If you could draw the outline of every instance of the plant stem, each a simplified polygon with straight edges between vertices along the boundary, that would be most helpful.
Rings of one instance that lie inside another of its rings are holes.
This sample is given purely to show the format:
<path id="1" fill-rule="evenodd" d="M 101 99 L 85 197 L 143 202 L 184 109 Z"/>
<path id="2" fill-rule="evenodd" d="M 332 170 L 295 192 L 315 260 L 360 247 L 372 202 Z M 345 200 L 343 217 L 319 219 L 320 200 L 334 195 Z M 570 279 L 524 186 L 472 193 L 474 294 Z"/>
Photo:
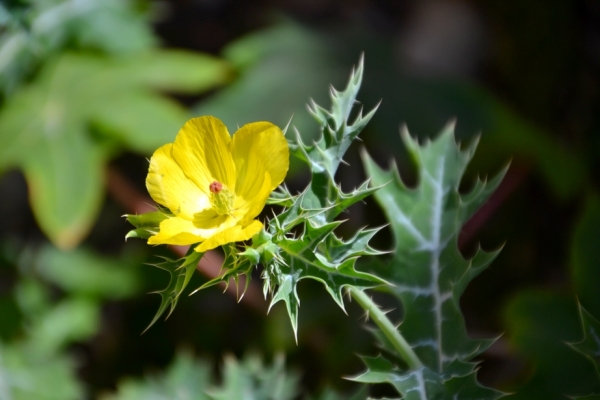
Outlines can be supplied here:
<path id="1" fill-rule="evenodd" d="M 367 311 L 369 318 L 371 318 L 388 338 L 403 360 L 407 363 L 411 370 L 416 370 L 422 368 L 423 364 L 408 343 L 388 318 L 384 312 L 377 306 L 369 296 L 362 291 L 351 286 L 347 289 L 354 299 Z"/>

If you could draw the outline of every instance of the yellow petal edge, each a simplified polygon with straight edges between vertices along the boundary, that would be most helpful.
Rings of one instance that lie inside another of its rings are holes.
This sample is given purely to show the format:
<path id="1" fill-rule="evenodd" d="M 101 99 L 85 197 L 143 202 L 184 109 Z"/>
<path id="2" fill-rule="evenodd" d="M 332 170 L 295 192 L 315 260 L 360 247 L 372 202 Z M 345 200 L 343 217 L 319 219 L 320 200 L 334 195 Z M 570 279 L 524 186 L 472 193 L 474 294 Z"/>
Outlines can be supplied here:
<path id="1" fill-rule="evenodd" d="M 282 131 L 270 122 L 255 122 L 244 125 L 231 137 L 223 123 L 215 117 L 204 116 L 189 120 L 180 130 L 173 143 L 164 145 L 155 151 L 151 159 L 146 184 L 149 194 L 155 202 L 167 208 L 173 214 L 160 223 L 159 231 L 148 239 L 148 244 L 197 245 L 194 250 L 202 252 L 233 242 L 248 240 L 262 229 L 262 223 L 255 219 L 263 209 L 270 193 L 283 182 L 289 167 L 289 148 Z M 225 211 L 218 205 L 223 193 L 232 196 L 231 205 Z"/>

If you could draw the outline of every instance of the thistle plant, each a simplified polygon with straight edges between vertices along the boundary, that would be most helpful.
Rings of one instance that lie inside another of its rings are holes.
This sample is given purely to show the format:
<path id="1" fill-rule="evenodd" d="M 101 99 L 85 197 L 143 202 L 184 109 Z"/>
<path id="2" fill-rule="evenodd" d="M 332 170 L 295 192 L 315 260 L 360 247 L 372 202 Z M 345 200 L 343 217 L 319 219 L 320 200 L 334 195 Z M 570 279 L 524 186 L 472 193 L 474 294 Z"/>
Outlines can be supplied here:
<path id="1" fill-rule="evenodd" d="M 381 170 L 365 153 L 363 157 L 369 179 L 353 191 L 344 192 L 334 178 L 348 148 L 375 113 L 377 107 L 366 113 L 354 110 L 363 72 L 362 59 L 343 92 L 331 89 L 332 108 L 328 111 L 312 101 L 308 110 L 320 125 L 321 135 L 313 144 L 305 144 L 296 130 L 294 138 L 266 121 L 243 126 L 231 138 L 222 123 L 214 117 L 202 117 L 191 120 L 182 128 L 174 142 L 158 149 L 151 158 L 146 185 L 158 208 L 156 212 L 143 215 L 129 215 L 128 220 L 136 227 L 127 236 L 146 238 L 150 244 L 191 245 L 187 255 L 179 260 L 166 259 L 156 265 L 172 274 L 169 285 L 161 292 L 161 305 L 151 325 L 168 309 L 172 312 L 204 252 L 222 246 L 225 256 L 222 273 L 198 289 L 245 277 L 248 283 L 253 269 L 262 268 L 263 293 L 270 298 L 270 307 L 283 300 L 296 336 L 300 301 L 296 287 L 304 278 L 319 281 L 337 304 L 344 310 L 344 295 L 348 293 L 364 310 L 377 327 L 373 333 L 383 352 L 375 357 L 363 357 L 367 370 L 352 379 L 365 383 L 390 383 L 406 399 L 496 399 L 501 393 L 478 384 L 473 359 L 487 349 L 493 341 L 468 338 L 458 301 L 468 283 L 492 261 L 496 254 L 480 251 L 470 260 L 465 260 L 457 248 L 457 238 L 463 224 L 491 194 L 502 179 L 503 172 L 489 182 L 477 180 L 470 192 L 461 195 L 458 190 L 463 174 L 476 149 L 477 141 L 462 149 L 454 140 L 453 125 L 448 125 L 435 140 L 419 145 L 405 130 L 401 136 L 417 167 L 419 182 L 415 188 L 407 188 L 395 167 L 388 171 Z M 344 222 L 337 218 L 347 208 L 373 194 L 389 220 L 395 240 L 391 264 L 375 264 L 368 273 L 356 269 L 356 259 L 383 255 L 369 245 L 370 241 L 381 228 L 360 229 L 351 239 L 343 240 L 334 231 Z M 305 162 L 310 170 L 310 183 L 302 192 L 294 194 L 282 183 L 288 169 L 289 153 Z M 379 308 L 367 293 L 368 288 L 391 293 L 402 306 L 404 317 L 400 325 Z M 277 210 L 263 222 L 256 219 L 267 202 Z"/>

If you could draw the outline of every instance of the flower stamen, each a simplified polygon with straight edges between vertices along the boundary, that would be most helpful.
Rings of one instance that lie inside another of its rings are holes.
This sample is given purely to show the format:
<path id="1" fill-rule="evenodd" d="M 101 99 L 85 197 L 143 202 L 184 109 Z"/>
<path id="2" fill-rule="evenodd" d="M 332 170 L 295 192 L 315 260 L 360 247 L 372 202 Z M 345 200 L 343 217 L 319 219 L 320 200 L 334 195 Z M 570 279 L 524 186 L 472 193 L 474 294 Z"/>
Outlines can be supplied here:
<path id="1" fill-rule="evenodd" d="M 211 193 L 219 193 L 223 188 L 223 184 L 217 181 L 213 181 L 209 186 L 209 189 Z"/>
<path id="2" fill-rule="evenodd" d="M 231 215 L 233 210 L 234 199 L 234 195 L 229 191 L 227 187 L 220 182 L 214 180 L 209 186 L 209 191 L 211 192 L 210 199 L 211 204 L 218 215 Z"/>

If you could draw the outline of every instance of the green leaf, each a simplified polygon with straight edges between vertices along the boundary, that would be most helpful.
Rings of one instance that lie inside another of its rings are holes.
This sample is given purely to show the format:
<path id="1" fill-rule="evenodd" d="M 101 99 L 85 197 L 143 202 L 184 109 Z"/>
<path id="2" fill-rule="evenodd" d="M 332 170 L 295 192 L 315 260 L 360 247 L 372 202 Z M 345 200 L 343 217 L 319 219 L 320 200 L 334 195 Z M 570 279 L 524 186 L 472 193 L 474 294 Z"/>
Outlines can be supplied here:
<path id="1" fill-rule="evenodd" d="M 232 356 L 227 356 L 224 361 L 221 383 L 216 382 L 212 377 L 211 364 L 205 361 L 193 359 L 191 355 L 185 352 L 179 352 L 172 363 L 162 375 L 147 376 L 142 380 L 129 380 L 119 383 L 116 393 L 102 396 L 100 400 L 173 400 L 262 399 L 290 400 L 298 398 L 299 388 L 299 375 L 293 372 L 286 371 L 284 357 L 280 355 L 276 356 L 271 365 L 265 365 L 258 355 L 250 355 L 239 361 Z"/>
<path id="2" fill-rule="evenodd" d="M 166 288 L 155 292 L 161 296 L 161 303 L 156 314 L 144 332 L 152 326 L 169 307 L 169 311 L 166 318 L 173 312 L 177 304 L 179 297 L 191 279 L 198 264 L 204 253 L 195 252 L 192 245 L 186 255 L 180 259 L 176 260 L 172 260 L 164 257 L 163 261 L 152 265 L 168 272 L 170 276 L 169 284 Z"/>
<path id="3" fill-rule="evenodd" d="M 335 259 L 320 251 L 315 251 L 315 246 L 329 237 L 333 237 L 332 230 L 340 224 L 338 222 L 330 223 L 321 227 L 314 228 L 311 221 L 307 225 L 307 231 L 297 238 L 280 240 L 277 244 L 281 250 L 281 261 L 278 274 L 278 288 L 271 302 L 271 306 L 281 300 L 285 301 L 294 330 L 297 331 L 297 321 L 299 301 L 296 291 L 297 284 L 303 279 L 309 278 L 321 282 L 327 291 L 338 305 L 344 310 L 343 293 L 344 286 L 352 286 L 363 289 L 385 284 L 385 281 L 373 275 L 354 270 L 355 264 L 359 254 L 369 254 L 366 243 L 359 243 L 358 236 L 345 245 L 356 249 L 354 254 L 348 253 L 347 257 L 339 257 Z"/>
<path id="4" fill-rule="evenodd" d="M 150 49 L 156 43 L 148 19 L 132 1 L 111 0 L 89 1 L 83 6 L 72 0 L 57 0 L 55 1 L 34 1 L 24 4 L 9 6 L 3 15 L 2 29 L 0 33 L 0 91 L 10 94 L 46 62 L 55 55 L 68 49 L 91 50 L 96 53 L 126 55 Z"/>
<path id="5" fill-rule="evenodd" d="M 361 357 L 367 367 L 367 371 L 351 379 L 355 381 L 366 383 L 378 383 L 387 382 L 393 385 L 399 392 L 404 394 L 403 399 L 408 400 L 437 399 L 443 399 L 444 389 L 443 383 L 438 375 L 427 368 L 421 368 L 416 370 L 404 371 L 399 370 L 393 363 L 381 356 L 376 357 Z"/>
<path id="6" fill-rule="evenodd" d="M 123 299 L 139 292 L 140 286 L 140 276 L 134 268 L 138 260 L 125 261 L 117 258 L 104 257 L 87 250 L 79 248 L 68 252 L 61 251 L 52 246 L 45 246 L 35 255 L 35 265 L 36 271 L 47 280 L 57 285 L 62 289 L 72 294 L 85 296 L 100 299 Z"/>
<path id="7" fill-rule="evenodd" d="M 370 120 L 376 111 L 376 107 L 363 117 L 361 109 L 355 118 L 353 123 L 349 123 L 350 114 L 355 104 L 357 94 L 362 82 L 363 70 L 363 61 L 361 58 L 357 70 L 352 72 L 350 79 L 345 90 L 340 93 L 332 87 L 331 92 L 332 108 L 329 112 L 313 102 L 309 107 L 309 111 L 322 127 L 322 134 L 319 140 L 310 146 L 303 144 L 298 133 L 297 138 L 297 145 L 293 147 L 299 157 L 306 161 L 314 174 L 327 172 L 332 181 L 339 165 L 343 160 L 343 156 L 351 144 Z"/>
<path id="8" fill-rule="evenodd" d="M 529 361 L 532 372 L 527 381 L 516 387 L 508 388 L 517 393 L 508 396 L 512 400 L 547 399 L 551 400 L 577 396 L 584 396 L 599 392 L 600 385 L 595 367 L 583 355 L 570 348 L 568 343 L 580 341 L 582 337 L 577 303 L 573 296 L 550 291 L 528 290 L 519 293 L 511 300 L 505 311 L 507 337 L 512 348 Z"/>
<path id="9" fill-rule="evenodd" d="M 34 318 L 29 329 L 29 340 L 32 350 L 42 355 L 50 355 L 57 352 L 71 342 L 82 341 L 89 338 L 97 332 L 100 324 L 100 306 L 98 302 L 84 297 L 72 297 L 61 301 L 53 305 L 43 314 Z"/>
<path id="10" fill-rule="evenodd" d="M 155 89 L 181 93 L 193 94 L 211 89 L 218 85 L 226 83 L 230 80 L 233 73 L 230 64 L 225 61 L 206 54 L 176 50 L 160 50 L 158 55 L 156 51 L 143 53 L 136 57 L 135 63 L 126 63 L 119 68 L 123 69 L 122 73 L 132 77 L 136 83 Z"/>
<path id="11" fill-rule="evenodd" d="M 260 259 L 265 266 L 264 277 L 264 293 L 273 292 L 270 308 L 279 301 L 285 302 L 295 335 L 297 335 L 298 308 L 300 303 L 297 293 L 297 285 L 303 278 L 320 281 L 337 304 L 344 310 L 343 289 L 351 286 L 361 290 L 387 283 L 382 279 L 355 269 L 356 259 L 361 256 L 379 254 L 369 246 L 368 241 L 378 230 L 361 230 L 351 240 L 343 241 L 335 236 L 334 231 L 342 222 L 334 219 L 346 208 L 372 194 L 375 189 L 368 188 L 366 184 L 349 193 L 345 193 L 334 183 L 334 176 L 346 150 L 370 119 L 375 110 L 363 117 L 360 112 L 352 124 L 348 121 L 362 80 L 363 66 L 362 58 L 358 67 L 351 75 L 346 89 L 341 92 L 331 89 L 332 110 L 327 111 L 313 103 L 311 112 L 321 126 L 321 137 L 311 146 L 304 145 L 297 134 L 298 143 L 291 144 L 292 150 L 309 165 L 312 175 L 310 184 L 300 195 L 292 196 L 284 187 L 273 200 L 289 207 L 270 221 L 269 232 L 273 243 L 281 250 L 270 259 Z M 299 225 L 303 228 L 294 230 Z"/>
<path id="12" fill-rule="evenodd" d="M 40 227 L 56 245 L 62 248 L 73 248 L 87 234 L 96 216 L 103 198 L 103 171 L 106 159 L 124 147 L 148 154 L 162 144 L 170 142 L 188 117 L 183 107 L 150 90 L 151 88 L 193 91 L 202 90 L 224 82 L 225 64 L 211 57 L 158 50 L 119 58 L 65 54 L 43 68 L 38 77 L 31 85 L 15 94 L 0 111 L 0 172 L 14 166 L 23 169 L 30 188 L 30 201 Z M 173 73 L 178 75 L 174 78 L 161 78 Z"/>
<path id="13" fill-rule="evenodd" d="M 325 37 L 288 21 L 271 28 L 239 39 L 225 48 L 222 56 L 238 68 L 237 80 L 207 99 L 203 99 L 193 111 L 198 115 L 217 115 L 233 132 L 235 127 L 258 120 L 270 121 L 279 126 L 286 126 L 291 116 L 293 125 L 302 132 L 307 133 L 311 132 L 314 123 L 305 110 L 306 99 L 316 95 L 317 100 L 326 100 L 322 88 L 328 87 L 331 82 L 346 72 L 331 56 L 331 50 Z"/>
<path id="14" fill-rule="evenodd" d="M 182 123 L 187 117 L 187 113 L 179 105 L 168 99 L 150 95 L 144 91 L 137 91 L 123 94 L 109 101 L 98 105 L 91 116 L 94 126 L 106 136 L 127 148 L 142 154 L 148 154 L 163 145 L 173 140 L 176 132 L 180 129 Z"/>
<path id="15" fill-rule="evenodd" d="M 21 162 L 29 187 L 29 199 L 36 218 L 41 228 L 54 242 L 59 248 L 68 249 L 77 245 L 90 229 L 99 210 L 103 199 L 102 195 L 103 167 L 104 158 L 101 153 L 101 149 L 96 147 L 80 132 L 66 132 L 66 135 L 55 138 L 45 138 L 39 141 L 35 147 L 25 149 L 18 147 L 14 151 L 27 151 L 27 155 L 23 154 Z"/>
<path id="16" fill-rule="evenodd" d="M 476 371 L 465 376 L 454 377 L 444 382 L 445 388 L 445 399 L 467 399 L 490 400 L 494 400 L 505 396 L 505 394 L 494 389 L 482 386 L 477 382 L 476 375 Z"/>
<path id="17" fill-rule="evenodd" d="M 529 359 L 534 371 L 529 378 L 512 397 L 518 399 L 540 398 L 561 399 L 567 396 L 577 398 L 593 398 L 592 393 L 600 394 L 600 380 L 594 355 L 596 343 L 594 339 L 597 323 L 593 315 L 600 310 L 597 293 L 597 288 L 599 252 L 596 245 L 600 234 L 597 224 L 600 220 L 600 208 L 597 194 L 590 194 L 586 200 L 584 208 L 575 229 L 571 245 L 571 256 L 570 271 L 579 302 L 575 301 L 575 296 L 536 290 L 525 291 L 516 295 L 507 308 L 508 336 L 513 347 Z M 568 348 L 568 343 L 579 353 Z"/>
<path id="18" fill-rule="evenodd" d="M 84 398 L 84 392 L 83 388 L 76 378 L 75 369 L 75 362 L 63 356 L 56 356 L 46 357 L 33 351 L 23 344 L 16 344 L 8 345 L 0 343 L 0 383 L 0 399 L 5 400 L 28 400 L 32 399 L 47 400 L 75 400 Z"/>
<path id="19" fill-rule="evenodd" d="M 132 230 L 126 235 L 125 239 L 132 238 L 138 238 L 147 239 L 151 236 L 155 235 L 159 230 L 160 223 L 167 218 L 171 213 L 167 210 L 160 209 L 160 211 L 144 213 L 145 214 L 126 214 L 125 216 L 128 222 L 135 226 L 137 229 Z"/>
<path id="20" fill-rule="evenodd" d="M 216 400 L 243 399 L 247 398 L 256 399 L 266 399 L 289 400 L 297 398 L 299 378 L 297 374 L 285 371 L 285 358 L 280 355 L 275 357 L 272 366 L 265 366 L 260 358 L 256 355 L 247 357 L 241 362 L 230 356 L 226 357 L 223 374 L 223 381 L 220 387 L 209 390 L 208 394 L 211 399 Z"/>
<path id="21" fill-rule="evenodd" d="M 470 360 L 490 347 L 492 340 L 475 340 L 468 337 L 459 304 L 460 298 L 468 283 L 482 271 L 496 256 L 497 252 L 487 253 L 480 250 L 471 260 L 465 260 L 458 250 L 457 239 L 463 224 L 489 196 L 496 189 L 504 174 L 505 170 L 488 182 L 478 180 L 469 193 L 461 194 L 459 188 L 463 174 L 475 151 L 476 142 L 461 150 L 454 140 L 454 126 L 450 123 L 437 138 L 420 145 L 403 130 L 402 137 L 411 157 L 415 162 L 419 179 L 418 185 L 410 189 L 404 184 L 395 166 L 389 171 L 382 170 L 364 153 L 363 160 L 372 185 L 382 186 L 374 195 L 390 222 L 395 244 L 393 262 L 376 272 L 395 286 L 386 288 L 401 300 L 404 311 L 404 319 L 399 329 L 424 365 L 446 385 L 456 378 L 472 375 L 476 364 Z M 467 379 L 454 386 L 460 389 L 455 398 L 469 398 L 471 392 L 489 392 L 489 398 L 499 397 L 497 392 L 480 388 L 475 379 Z"/>
<path id="22" fill-rule="evenodd" d="M 207 388 L 211 385 L 211 365 L 205 361 L 193 359 L 189 353 L 183 352 L 179 352 L 171 364 L 164 373 L 158 376 L 147 376 L 142 380 L 135 380 L 131 379 L 118 383 L 117 392 L 113 394 L 102 396 L 100 400 L 186 400 L 190 399 L 197 400 L 209 400 L 210 398 L 205 392 Z"/>
<path id="23" fill-rule="evenodd" d="M 594 364 L 598 373 L 599 383 L 600 385 L 600 322 L 588 312 L 579 304 L 580 319 L 581 319 L 583 334 L 583 338 L 581 341 L 570 344 L 573 348 L 591 360 Z"/>

